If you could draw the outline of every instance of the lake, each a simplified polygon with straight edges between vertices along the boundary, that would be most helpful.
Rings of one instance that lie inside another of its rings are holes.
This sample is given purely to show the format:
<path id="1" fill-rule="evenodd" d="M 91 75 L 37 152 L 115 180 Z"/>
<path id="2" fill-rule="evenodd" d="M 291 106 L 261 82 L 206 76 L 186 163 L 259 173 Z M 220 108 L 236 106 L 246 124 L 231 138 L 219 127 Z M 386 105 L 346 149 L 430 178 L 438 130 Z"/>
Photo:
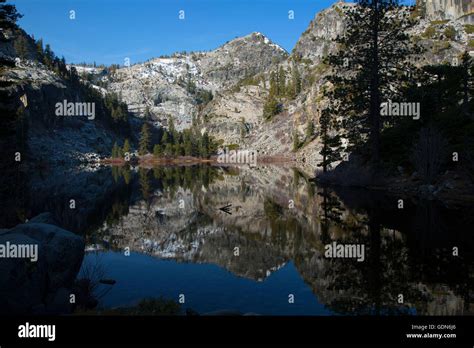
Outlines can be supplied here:
<path id="1" fill-rule="evenodd" d="M 182 309 L 201 314 L 223 313 L 277 315 L 456 315 L 473 314 L 472 266 L 474 245 L 472 230 L 474 216 L 472 207 L 446 206 L 439 202 L 403 197 L 403 209 L 398 208 L 399 197 L 385 193 L 354 189 L 317 187 L 305 174 L 297 169 L 280 165 L 228 167 L 196 165 L 148 168 L 110 167 L 37 171 L 24 179 L 27 188 L 15 205 L 28 217 L 46 211 L 52 212 L 64 228 L 85 237 L 86 253 L 78 278 L 87 278 L 96 283 L 97 311 L 134 306 L 144 299 L 160 297 L 178 302 Z M 341 253 L 326 253 L 329 246 L 341 245 Z M 5 214 L 4 224 L 14 220 L 13 214 Z M 68 205 L 72 198 L 76 204 L 74 210 Z M 350 254 L 359 251 L 365 255 Z M 103 284 L 102 279 L 113 280 Z"/>

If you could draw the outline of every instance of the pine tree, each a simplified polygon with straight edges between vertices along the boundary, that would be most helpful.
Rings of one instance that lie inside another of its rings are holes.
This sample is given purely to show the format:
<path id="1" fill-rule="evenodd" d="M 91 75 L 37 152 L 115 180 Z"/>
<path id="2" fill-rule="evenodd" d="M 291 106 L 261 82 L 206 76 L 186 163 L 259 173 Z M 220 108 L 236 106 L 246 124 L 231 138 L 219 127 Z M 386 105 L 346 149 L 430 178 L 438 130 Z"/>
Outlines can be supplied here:
<path id="1" fill-rule="evenodd" d="M 173 144 L 169 143 L 168 142 L 165 146 L 165 148 L 164 152 L 166 156 L 172 156 L 174 151 L 173 152 L 174 148 L 173 150 Z"/>
<path id="2" fill-rule="evenodd" d="M 184 130 L 183 133 L 183 141 L 184 155 L 186 156 L 190 156 L 194 155 L 193 150 L 193 145 L 192 141 L 191 134 L 190 130 Z"/>
<path id="3" fill-rule="evenodd" d="M 163 146 L 164 146 L 170 142 L 170 139 L 168 131 L 165 130 L 163 133 L 161 140 L 162 147 Z"/>
<path id="4" fill-rule="evenodd" d="M 3 42 L 10 41 L 6 37 L 4 33 L 6 29 L 13 29 L 17 28 L 16 21 L 23 16 L 17 12 L 15 5 L 9 4 L 5 4 L 5 0 L 0 0 L 0 41 L 5 41 Z"/>
<path id="5" fill-rule="evenodd" d="M 196 86 L 195 82 L 191 79 L 191 76 L 188 76 L 188 79 L 186 85 L 186 90 L 191 94 L 195 94 L 196 92 Z"/>
<path id="6" fill-rule="evenodd" d="M 170 138 L 170 142 L 174 144 L 177 140 L 177 136 L 178 136 L 174 123 L 173 117 L 170 116 L 168 119 L 168 127 Z"/>
<path id="7" fill-rule="evenodd" d="M 123 154 L 126 155 L 127 153 L 130 154 L 131 148 L 130 143 L 128 139 L 125 139 L 124 144 L 122 150 Z"/>
<path id="8" fill-rule="evenodd" d="M 148 153 L 149 152 L 150 140 L 150 136 L 149 129 L 147 123 L 144 123 L 142 127 L 141 132 L 139 144 L 139 153 L 140 155 L 144 155 Z"/>
<path id="9" fill-rule="evenodd" d="M 282 97 L 285 95 L 286 91 L 286 74 L 284 69 L 281 65 L 278 72 L 278 91 L 277 95 L 278 97 Z"/>
<path id="10" fill-rule="evenodd" d="M 19 34 L 14 43 L 14 46 L 17 56 L 21 58 L 22 59 L 26 59 L 28 55 L 28 42 L 24 35 Z"/>
<path id="11" fill-rule="evenodd" d="M 310 141 L 314 134 L 315 129 L 314 128 L 314 124 L 312 119 L 308 119 L 308 121 L 306 127 L 306 133 L 305 135 L 306 141 Z"/>
<path id="12" fill-rule="evenodd" d="M 296 64 L 293 64 L 292 73 L 292 81 L 291 86 L 293 97 L 294 99 L 301 91 L 301 76 L 298 68 Z"/>
<path id="13" fill-rule="evenodd" d="M 204 158 L 207 158 L 210 154 L 210 140 L 208 135 L 206 131 L 201 138 L 199 155 Z"/>
<path id="14" fill-rule="evenodd" d="M 187 156 L 192 156 L 194 154 L 193 151 L 193 144 L 191 140 L 190 139 L 186 139 L 184 143 L 184 154 Z"/>
<path id="15" fill-rule="evenodd" d="M 278 94 L 278 88 L 277 77 L 275 73 L 276 72 L 271 72 L 270 77 L 270 81 L 269 94 L 273 96 L 277 96 Z"/>
<path id="16" fill-rule="evenodd" d="M 177 143 L 173 145 L 173 154 L 176 156 L 182 156 L 184 154 L 184 150 L 181 143 L 177 142 Z"/>
<path id="17" fill-rule="evenodd" d="M 51 49 L 50 45 L 48 44 L 46 44 L 44 52 L 44 62 L 46 66 L 51 67 L 53 66 L 54 57 L 54 53 Z"/>
<path id="18" fill-rule="evenodd" d="M 62 77 L 67 78 L 68 74 L 66 63 L 65 57 L 63 55 L 59 62 L 59 68 L 61 76 L 64 76 Z"/>
<path id="19" fill-rule="evenodd" d="M 381 103 L 396 99 L 401 89 L 408 83 L 410 74 L 415 70 L 410 60 L 410 55 L 419 53 L 418 46 L 411 40 L 406 32 L 413 24 L 408 11 L 404 12 L 399 10 L 398 0 L 358 0 L 357 5 L 346 11 L 347 27 L 346 34 L 335 41 L 345 48 L 328 57 L 327 61 L 332 68 L 334 72 L 329 79 L 335 87 L 333 96 L 339 104 L 335 114 L 344 117 L 344 132 L 351 148 L 361 145 L 368 139 L 370 147 L 370 158 L 376 173 L 380 160 L 380 134 L 384 120 L 381 119 L 380 110 Z"/>
<path id="20" fill-rule="evenodd" d="M 44 62 L 44 54 L 43 41 L 40 37 L 40 39 L 36 41 L 36 51 L 38 58 L 38 59 L 40 62 Z"/>
<path id="21" fill-rule="evenodd" d="M 61 71 L 60 70 L 60 59 L 57 57 L 55 57 L 53 63 L 53 69 L 55 73 L 59 75 Z"/>
<path id="22" fill-rule="evenodd" d="M 161 157 L 162 155 L 162 149 L 160 145 L 159 144 L 155 144 L 153 148 L 153 155 L 156 157 Z"/>
<path id="23" fill-rule="evenodd" d="M 281 110 L 281 106 L 276 98 L 271 94 L 270 94 L 267 99 L 264 105 L 263 110 L 263 117 L 265 120 L 269 120 L 274 116 L 278 114 Z"/>

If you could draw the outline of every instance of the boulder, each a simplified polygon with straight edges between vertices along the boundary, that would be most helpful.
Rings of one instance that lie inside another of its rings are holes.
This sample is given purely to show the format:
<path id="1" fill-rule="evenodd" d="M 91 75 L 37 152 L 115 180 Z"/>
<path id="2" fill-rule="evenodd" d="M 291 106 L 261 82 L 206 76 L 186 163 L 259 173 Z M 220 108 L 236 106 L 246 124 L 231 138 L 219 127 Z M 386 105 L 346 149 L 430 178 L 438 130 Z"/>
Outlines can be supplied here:
<path id="1" fill-rule="evenodd" d="M 85 244 L 83 238 L 59 227 L 53 225 L 41 223 L 29 223 L 16 226 L 10 233 L 20 234 L 27 236 L 35 240 L 45 252 L 37 257 L 44 260 L 48 268 L 49 290 L 56 290 L 65 285 L 72 285 L 81 266 L 84 255 Z"/>
<path id="2" fill-rule="evenodd" d="M 0 313 L 4 314 L 13 313 L 22 313 L 27 312 L 32 305 L 41 303 L 44 294 L 46 293 L 47 287 L 46 281 L 48 272 L 46 264 L 39 257 L 37 262 L 32 262 L 28 259 L 20 258 L 0 258 Z M 38 243 L 33 238 L 20 234 L 7 232 L 0 235 L 0 244 L 5 245 L 7 241 L 11 244 L 22 245 L 29 245 Z M 45 253 L 38 245 L 38 255 Z"/>
<path id="3" fill-rule="evenodd" d="M 25 314 L 42 311 L 37 308 L 44 308 L 56 310 L 61 314 L 69 309 L 64 303 L 68 290 L 72 287 L 79 271 L 83 260 L 85 244 L 83 238 L 54 225 L 34 221 L 51 221 L 51 215 L 41 214 L 28 223 L 19 225 L 9 230 L 3 230 L 0 234 L 0 244 L 7 245 L 7 241 L 10 245 L 38 245 L 37 262 L 26 258 L 0 258 L 0 313 L 11 314 Z"/>

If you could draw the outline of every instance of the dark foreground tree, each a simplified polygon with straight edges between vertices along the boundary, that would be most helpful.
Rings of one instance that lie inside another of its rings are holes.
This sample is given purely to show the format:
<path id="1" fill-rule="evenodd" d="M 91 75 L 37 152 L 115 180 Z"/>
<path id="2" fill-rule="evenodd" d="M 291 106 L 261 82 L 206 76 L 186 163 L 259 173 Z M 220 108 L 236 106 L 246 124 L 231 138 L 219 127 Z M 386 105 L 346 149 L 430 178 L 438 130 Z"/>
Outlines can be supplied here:
<path id="1" fill-rule="evenodd" d="M 9 4 L 5 4 L 6 0 L 0 0 L 0 41 L 7 41 L 4 32 L 7 29 L 13 29 L 17 28 L 16 21 L 23 16 L 17 12 L 15 5 Z"/>
<path id="2" fill-rule="evenodd" d="M 356 5 L 346 10 L 347 28 L 344 37 L 338 37 L 337 41 L 341 48 L 337 53 L 328 57 L 327 62 L 333 70 L 328 80 L 334 85 L 333 96 L 337 106 L 334 110 L 334 117 L 342 117 L 343 136 L 348 139 L 349 150 L 368 141 L 370 145 L 370 159 L 375 170 L 378 166 L 380 161 L 380 134 L 383 124 L 393 122 L 394 118 L 381 119 L 380 109 L 382 103 L 398 100 L 402 96 L 401 92 L 408 83 L 415 70 L 410 59 L 412 54 L 419 52 L 419 48 L 411 41 L 405 31 L 413 25 L 410 15 L 409 8 L 399 5 L 397 0 L 359 0 Z"/>

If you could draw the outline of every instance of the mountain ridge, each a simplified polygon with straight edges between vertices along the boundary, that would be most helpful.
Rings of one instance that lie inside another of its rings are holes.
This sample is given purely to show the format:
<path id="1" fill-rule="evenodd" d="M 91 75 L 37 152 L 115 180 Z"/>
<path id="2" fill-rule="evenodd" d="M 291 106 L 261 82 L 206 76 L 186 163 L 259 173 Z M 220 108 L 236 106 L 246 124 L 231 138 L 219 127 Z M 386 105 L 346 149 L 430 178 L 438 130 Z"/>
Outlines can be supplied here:
<path id="1" fill-rule="evenodd" d="M 329 72 L 323 58 L 337 51 L 338 47 L 334 39 L 345 31 L 344 12 L 355 4 L 338 2 L 328 8 L 317 13 L 290 53 L 260 32 L 254 32 L 231 40 L 213 50 L 187 53 L 177 53 L 170 57 L 159 57 L 125 67 L 92 68 L 71 64 L 69 70 L 73 67 L 82 74 L 82 81 L 89 84 L 103 95 L 115 94 L 128 105 L 128 110 L 158 130 L 168 127 L 168 121 L 173 118 L 176 129 L 181 130 L 194 127 L 217 138 L 223 146 L 234 146 L 255 150 L 261 155 L 282 155 L 293 158 L 310 172 L 314 171 L 319 160 L 319 138 L 305 139 L 305 129 L 309 123 L 318 124 L 321 110 L 324 105 L 321 92 L 325 83 L 325 77 Z M 418 23 L 409 34 L 428 50 L 423 55 L 420 64 L 440 64 L 444 62 L 453 62 L 468 46 L 473 34 L 468 32 L 463 23 L 455 19 L 439 22 L 413 13 Z M 269 92 L 270 80 L 277 70 L 287 76 L 289 82 L 296 69 L 301 78 L 301 90 L 292 99 L 284 97 L 281 102 L 281 112 L 268 122 L 262 118 L 263 107 Z M 296 152 L 291 148 L 296 135 L 304 144 Z M 0 53 L 11 57 L 16 53 L 11 44 Z M 111 145 L 108 140 L 100 151 L 101 156 L 106 154 L 105 146 Z M 39 66 L 24 69 L 34 71 L 45 70 Z M 445 35 L 448 29 L 455 32 L 450 38 Z M 34 54 L 29 54 L 25 61 L 34 58 Z M 90 145 L 87 152 L 96 152 Z"/>

